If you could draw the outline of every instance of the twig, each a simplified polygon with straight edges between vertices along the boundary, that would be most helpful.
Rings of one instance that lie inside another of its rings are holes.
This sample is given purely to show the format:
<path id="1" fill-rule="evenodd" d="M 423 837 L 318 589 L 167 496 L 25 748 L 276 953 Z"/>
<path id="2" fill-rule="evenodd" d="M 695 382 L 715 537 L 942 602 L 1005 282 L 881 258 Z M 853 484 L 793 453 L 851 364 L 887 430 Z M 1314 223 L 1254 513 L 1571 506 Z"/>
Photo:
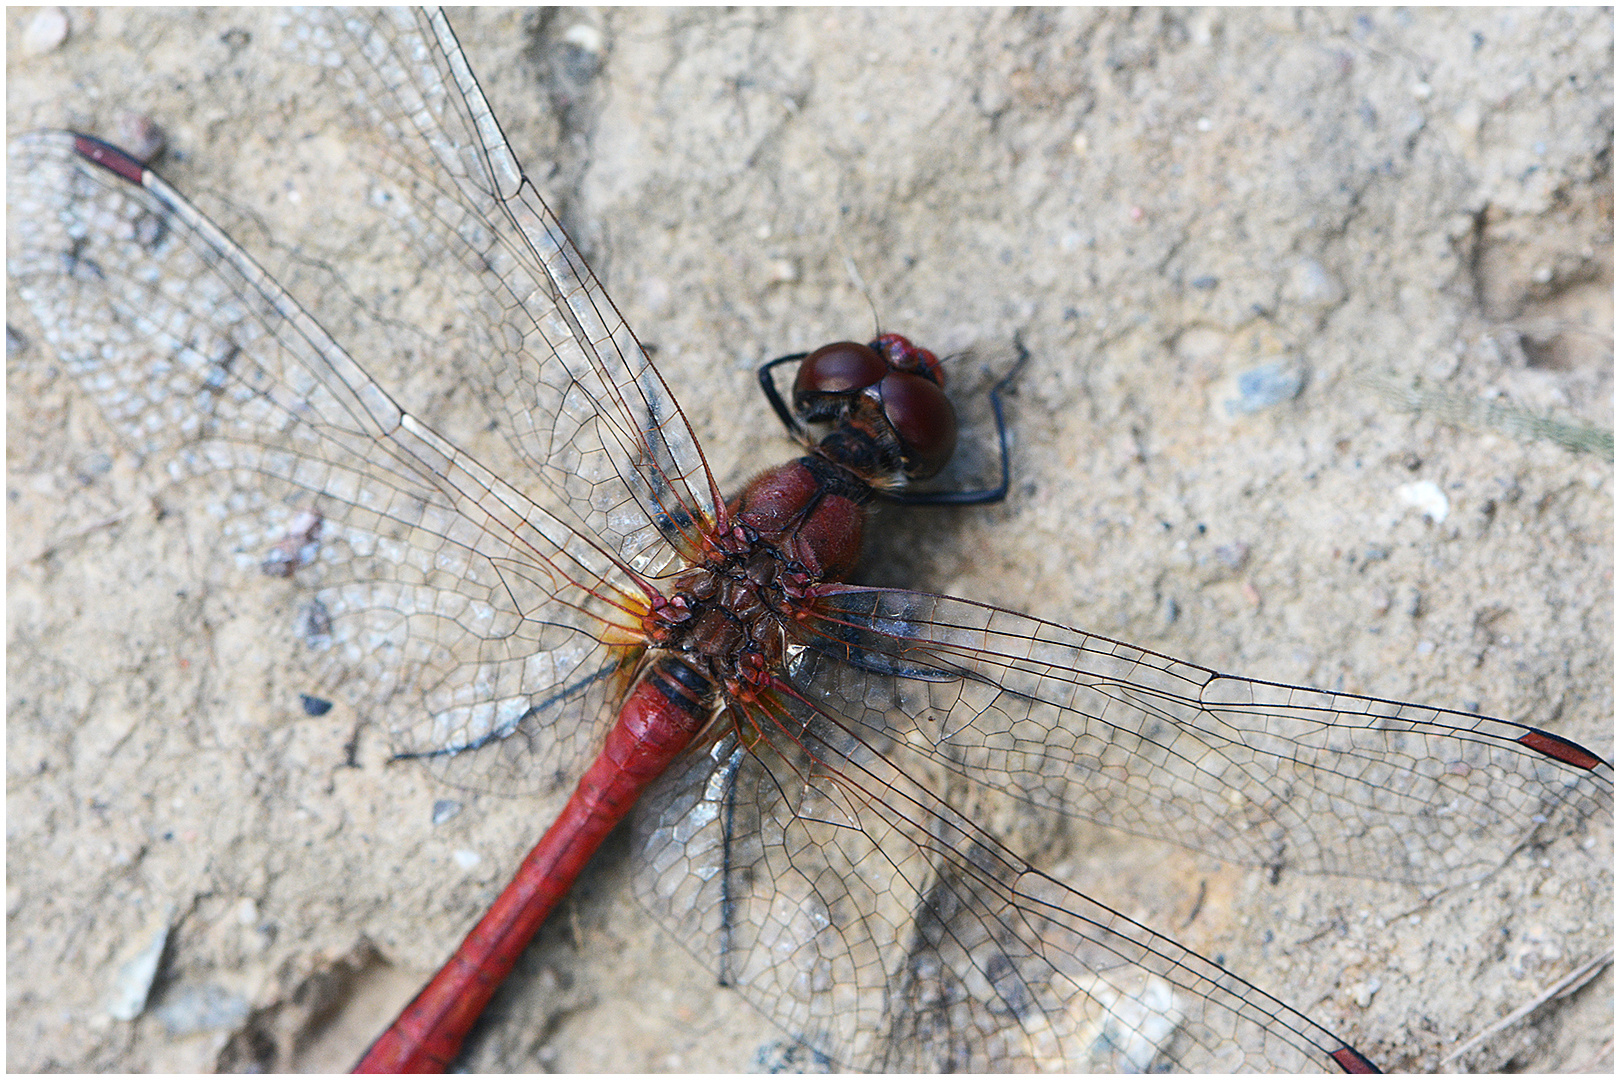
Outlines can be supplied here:
<path id="1" fill-rule="evenodd" d="M 1512 1025 L 1550 1000 L 1569 995 L 1585 985 L 1613 961 L 1613 950 L 1609 949 L 1543 990 L 1530 1001 L 1512 1013 L 1493 1024 L 1455 1049 L 1440 1062 L 1442 1066 L 1450 1064 L 1502 1030 Z"/>
<path id="2" fill-rule="evenodd" d="M 45 561 L 62 548 L 86 537 L 93 533 L 117 524 L 130 516 L 133 510 L 126 508 L 88 524 L 64 536 L 58 537 L 46 545 L 44 549 L 34 556 L 28 561 L 36 563 Z"/>

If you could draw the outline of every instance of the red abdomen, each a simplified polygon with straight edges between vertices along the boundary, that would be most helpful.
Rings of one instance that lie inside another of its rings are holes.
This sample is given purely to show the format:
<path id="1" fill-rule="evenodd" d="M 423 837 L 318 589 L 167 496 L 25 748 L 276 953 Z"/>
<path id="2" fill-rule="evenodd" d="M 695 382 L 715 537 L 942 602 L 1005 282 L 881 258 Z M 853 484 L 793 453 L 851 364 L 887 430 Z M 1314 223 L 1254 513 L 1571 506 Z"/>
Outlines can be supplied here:
<path id="1" fill-rule="evenodd" d="M 649 783 L 663 773 L 692 742 L 707 720 L 704 701 L 710 691 L 706 678 L 678 658 L 669 658 L 650 667 L 627 697 L 599 755 L 584 775 L 561 814 L 527 857 L 508 886 L 446 964 L 356 1065 L 354 1072 L 442 1072 L 453 1062 L 464 1038 L 541 924 L 609 833 L 621 821 Z"/>

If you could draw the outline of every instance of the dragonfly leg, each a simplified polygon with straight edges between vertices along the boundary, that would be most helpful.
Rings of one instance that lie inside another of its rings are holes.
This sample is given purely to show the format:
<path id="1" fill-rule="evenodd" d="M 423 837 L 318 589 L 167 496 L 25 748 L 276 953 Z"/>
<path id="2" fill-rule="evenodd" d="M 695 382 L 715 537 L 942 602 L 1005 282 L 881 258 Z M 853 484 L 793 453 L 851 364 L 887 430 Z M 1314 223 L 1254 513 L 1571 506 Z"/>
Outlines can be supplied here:
<path id="1" fill-rule="evenodd" d="M 953 506 L 991 504 L 1004 501 L 1010 487 L 1010 457 L 1008 433 L 1004 412 L 1003 394 L 1008 393 L 1030 356 L 1020 337 L 1015 334 L 1014 342 L 1019 357 L 1006 374 L 991 389 L 990 396 L 996 422 L 1000 454 L 1000 482 L 993 487 L 959 491 L 893 492 L 885 491 L 876 493 L 886 501 L 909 505 L 949 505 Z"/>
<path id="2" fill-rule="evenodd" d="M 784 356 L 768 361 L 758 369 L 758 376 L 764 395 L 793 438 L 809 443 L 811 439 L 807 428 L 795 415 L 777 389 L 772 371 L 782 364 L 801 361 L 807 357 L 808 353 L 801 352 Z"/>

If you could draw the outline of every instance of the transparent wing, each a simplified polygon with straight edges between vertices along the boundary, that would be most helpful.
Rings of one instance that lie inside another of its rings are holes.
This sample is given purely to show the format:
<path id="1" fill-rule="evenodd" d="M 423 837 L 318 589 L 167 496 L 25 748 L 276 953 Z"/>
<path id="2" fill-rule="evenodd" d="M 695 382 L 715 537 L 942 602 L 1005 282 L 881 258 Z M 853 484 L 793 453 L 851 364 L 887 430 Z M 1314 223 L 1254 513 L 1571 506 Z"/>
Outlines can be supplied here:
<path id="1" fill-rule="evenodd" d="M 876 746 L 803 699 L 785 697 L 752 713 L 750 729 L 771 734 L 742 754 L 730 737 L 658 785 L 637 828 L 647 864 L 637 881 L 642 900 L 677 938 L 718 964 L 721 975 L 790 1033 L 841 1066 L 878 1071 L 1293 1071 L 1330 1069 L 1343 1044 L 1332 1034 L 1228 971 L 1044 874 L 970 821 L 925 783 L 926 765 L 895 746 Z"/>
<path id="2" fill-rule="evenodd" d="M 423 266 L 462 275 L 475 345 L 463 353 L 501 417 L 500 429 L 537 478 L 559 496 L 559 514 L 583 534 L 598 537 L 638 571 L 657 571 L 667 564 L 667 539 L 692 558 L 698 537 L 725 509 L 688 422 L 647 355 L 556 218 L 524 175 L 441 11 L 315 9 L 297 14 L 289 39 L 305 61 L 320 66 L 369 122 L 370 170 L 389 187 L 396 231 L 421 253 Z"/>
<path id="3" fill-rule="evenodd" d="M 903 733 L 936 767 L 973 778 L 1034 805 L 1135 834 L 1167 840 L 1243 865 L 1447 887 L 1483 877 L 1545 823 L 1571 827 L 1596 814 L 1612 815 L 1612 767 L 1589 752 L 1548 732 L 1496 718 L 1225 675 L 1123 643 L 971 601 L 904 591 L 851 588 L 832 590 L 817 602 L 794 683 L 830 711 L 849 715 L 873 730 Z"/>
<path id="4" fill-rule="evenodd" d="M 56 353 L 139 453 L 166 462 L 175 480 L 210 474 L 223 480 L 215 507 L 227 540 L 244 561 L 313 580 L 321 588 L 306 613 L 306 640 L 319 648 L 327 679 L 388 725 L 402 754 L 431 755 L 457 783 L 468 750 L 499 742 L 505 762 L 482 761 L 477 786 L 498 790 L 543 787 L 556 770 L 574 770 L 597 748 L 621 669 L 630 661 L 647 595 L 616 554 L 492 473 L 400 408 L 251 258 L 155 174 L 110 147 L 71 133 L 47 132 L 23 136 L 11 144 L 8 188 L 14 244 L 9 271 Z"/>
<path id="5" fill-rule="evenodd" d="M 1051 877 L 975 824 L 998 791 L 1035 822 L 1074 815 L 1251 865 L 1444 885 L 1484 876 L 1537 829 L 1612 817 L 1612 768 L 1583 749 L 1543 731 L 1489 718 L 1233 678 L 1095 636 L 968 601 L 904 591 L 836 588 L 815 602 L 798 654 L 778 691 L 739 713 L 737 734 L 692 757 L 644 802 L 637 833 L 646 861 L 637 888 L 654 914 L 780 1024 L 834 1061 L 855 1067 L 929 1071 L 993 1068 L 1198 1071 L 1334 1069 L 1351 1062 L 1333 1034 L 1237 976 Z"/>

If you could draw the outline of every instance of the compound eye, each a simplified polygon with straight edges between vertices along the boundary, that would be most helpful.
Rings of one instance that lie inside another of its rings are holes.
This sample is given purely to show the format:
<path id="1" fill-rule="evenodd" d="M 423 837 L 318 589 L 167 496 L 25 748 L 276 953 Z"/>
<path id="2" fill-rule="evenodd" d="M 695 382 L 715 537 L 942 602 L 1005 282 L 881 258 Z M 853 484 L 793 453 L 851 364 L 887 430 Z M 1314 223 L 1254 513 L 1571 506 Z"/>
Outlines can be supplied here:
<path id="1" fill-rule="evenodd" d="M 925 376 L 895 371 L 884 377 L 878 387 L 884 415 L 899 439 L 906 476 L 911 479 L 926 479 L 938 473 L 952 457 L 957 439 L 957 425 L 954 407 L 941 387 Z"/>
<path id="2" fill-rule="evenodd" d="M 803 419 L 811 422 L 835 418 L 848 400 L 883 379 L 890 368 L 884 358 L 868 346 L 852 342 L 839 342 L 818 348 L 800 363 L 794 385 L 793 398 L 795 412 Z"/>

